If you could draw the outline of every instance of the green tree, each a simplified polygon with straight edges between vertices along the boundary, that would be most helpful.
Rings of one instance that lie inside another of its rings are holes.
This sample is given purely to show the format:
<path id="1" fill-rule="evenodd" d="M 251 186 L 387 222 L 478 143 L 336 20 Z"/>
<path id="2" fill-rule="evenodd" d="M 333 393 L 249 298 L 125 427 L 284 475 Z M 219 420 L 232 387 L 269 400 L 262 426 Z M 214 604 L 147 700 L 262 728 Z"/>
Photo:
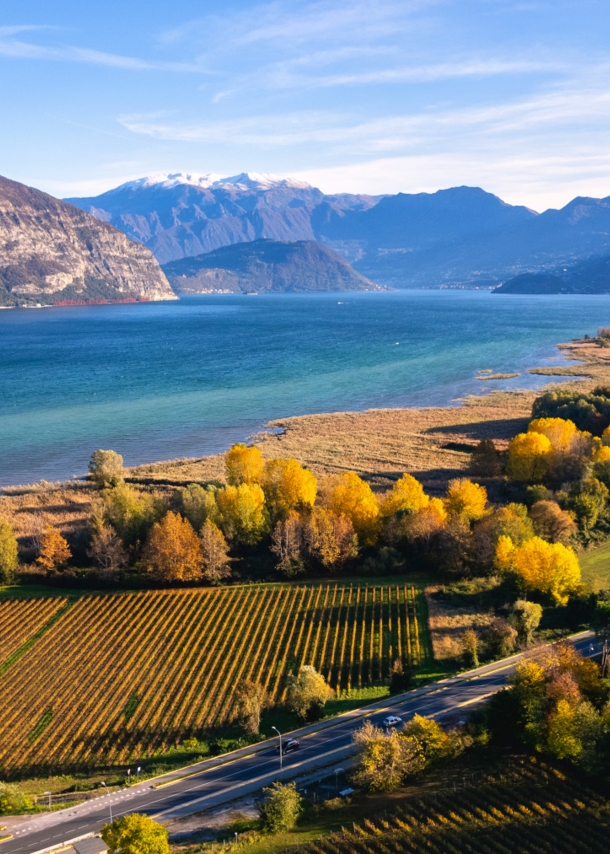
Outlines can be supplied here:
<path id="1" fill-rule="evenodd" d="M 105 523 L 112 526 L 126 547 L 137 547 L 144 542 L 153 525 L 162 518 L 166 511 L 167 507 L 163 499 L 156 495 L 144 492 L 140 493 L 126 484 L 120 484 L 116 487 L 105 491 L 103 497 L 102 517 Z"/>
<path id="2" fill-rule="evenodd" d="M 509 617 L 510 624 L 515 628 L 522 643 L 527 645 L 531 644 L 534 633 L 540 623 L 543 611 L 542 606 L 537 603 L 527 601 L 519 598 L 513 605 Z"/>
<path id="3" fill-rule="evenodd" d="M 265 799 L 257 804 L 263 828 L 270 833 L 276 833 L 289 830 L 295 826 L 302 809 L 302 800 L 295 783 L 283 784 L 275 781 L 271 786 L 263 789 Z"/>
<path id="4" fill-rule="evenodd" d="M 319 717 L 321 711 L 326 703 L 333 695 L 332 689 L 328 685 L 323 675 L 317 672 L 312 665 L 302 665 L 297 674 L 288 676 L 287 704 L 290 710 L 303 719 Z"/>
<path id="5" fill-rule="evenodd" d="M 13 579 L 13 575 L 18 565 L 18 544 L 12 527 L 8 522 L 0 521 L 0 584 L 9 584 Z"/>
<path id="6" fill-rule="evenodd" d="M 134 813 L 114 820 L 111 824 L 104 825 L 101 834 L 103 840 L 108 845 L 110 854 L 170 854 L 167 830 L 148 816 Z"/>
<path id="7" fill-rule="evenodd" d="M 198 533 L 208 519 L 217 524 L 219 515 L 216 499 L 217 486 L 210 485 L 205 488 L 198 484 L 193 483 L 180 490 L 177 497 L 177 507 L 179 511 L 191 524 Z"/>
<path id="8" fill-rule="evenodd" d="M 573 484 L 568 493 L 567 509 L 572 511 L 575 515 L 580 529 L 587 532 L 594 528 L 598 520 L 606 509 L 609 493 L 607 487 L 600 481 L 595 478 L 588 478 Z"/>
<path id="9" fill-rule="evenodd" d="M 92 455 L 88 467 L 92 481 L 98 488 L 102 489 L 115 487 L 124 482 L 124 476 L 123 457 L 119 454 L 111 450 L 100 450 L 95 451 Z"/>
<path id="10" fill-rule="evenodd" d="M 8 783 L 0 782 L 0 815 L 19 815 L 33 808 L 33 804 L 30 798 L 24 795 L 17 785 Z"/>
<path id="11" fill-rule="evenodd" d="M 356 785 L 370 792 L 385 792 L 392 791 L 400 787 L 407 776 L 420 771 L 426 766 L 423 752 L 416 743 L 402 736 L 394 728 L 386 731 L 380 729 L 367 720 L 354 734 L 353 738 L 357 748 L 356 764 L 352 777 Z"/>
<path id="12" fill-rule="evenodd" d="M 423 757 L 426 765 L 444 758 L 460 749 L 462 742 L 452 737 L 433 719 L 416 714 L 403 728 L 402 737 L 409 740 Z"/>

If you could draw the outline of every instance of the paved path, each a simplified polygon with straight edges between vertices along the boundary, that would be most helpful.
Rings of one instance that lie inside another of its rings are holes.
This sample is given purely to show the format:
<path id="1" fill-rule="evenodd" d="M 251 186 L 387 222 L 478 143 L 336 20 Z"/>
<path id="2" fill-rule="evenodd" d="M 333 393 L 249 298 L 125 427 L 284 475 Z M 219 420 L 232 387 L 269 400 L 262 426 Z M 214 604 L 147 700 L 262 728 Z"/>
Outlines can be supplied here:
<path id="1" fill-rule="evenodd" d="M 279 777 L 279 758 L 274 752 L 276 739 L 238 751 L 225 759 L 209 760 L 184 770 L 113 793 L 65 810 L 34 817 L 14 829 L 14 838 L 0 844 L 0 854 L 38 854 L 99 831 L 108 820 L 131 812 L 146 813 L 163 822 L 212 807 L 256 791 Z M 352 735 L 363 719 L 368 718 L 378 724 L 389 712 L 407 719 L 416 713 L 441 719 L 466 714 L 469 708 L 502 688 L 522 656 L 518 655 L 504 660 L 341 716 L 297 731 L 302 748 L 284 758 L 283 780 L 287 780 L 320 767 L 337 767 L 353 750 Z M 586 656 L 600 654 L 600 646 L 591 632 L 583 632 L 570 640 Z"/>

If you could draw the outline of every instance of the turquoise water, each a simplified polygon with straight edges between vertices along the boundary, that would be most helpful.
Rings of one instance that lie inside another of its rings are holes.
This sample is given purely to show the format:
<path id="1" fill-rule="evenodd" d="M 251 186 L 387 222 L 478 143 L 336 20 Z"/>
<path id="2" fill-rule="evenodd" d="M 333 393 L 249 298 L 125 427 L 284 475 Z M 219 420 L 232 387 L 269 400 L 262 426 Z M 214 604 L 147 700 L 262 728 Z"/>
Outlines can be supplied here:
<path id="1" fill-rule="evenodd" d="M 290 415 L 376 407 L 438 405 L 487 388 L 536 387 L 546 380 L 522 372 L 528 367 L 562 362 L 554 345 L 610 323 L 610 296 L 501 296 L 479 291 L 403 291 L 386 293 L 193 297 L 170 303 L 0 311 L 0 485 L 70 477 L 84 472 L 91 452 L 100 446 L 122 452 L 127 464 L 216 452 L 255 432 L 269 419 Z M 473 379 L 478 368 L 523 374 L 512 381 L 482 383 Z"/>

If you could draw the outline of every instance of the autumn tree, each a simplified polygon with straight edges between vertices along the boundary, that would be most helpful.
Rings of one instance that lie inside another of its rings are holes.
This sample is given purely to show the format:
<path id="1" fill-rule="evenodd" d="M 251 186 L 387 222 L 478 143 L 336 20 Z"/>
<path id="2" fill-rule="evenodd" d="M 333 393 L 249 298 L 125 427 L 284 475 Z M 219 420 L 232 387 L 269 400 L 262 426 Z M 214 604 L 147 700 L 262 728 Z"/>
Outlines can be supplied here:
<path id="1" fill-rule="evenodd" d="M 609 495 L 609 490 L 604 484 L 595 478 L 587 478 L 572 484 L 569 491 L 566 503 L 567 507 L 574 515 L 581 530 L 588 532 L 596 525 L 599 519 L 606 511 Z"/>
<path id="2" fill-rule="evenodd" d="M 393 526 L 393 538 L 399 539 L 404 536 L 409 542 L 420 541 L 426 541 L 446 527 L 447 521 L 447 513 L 444 502 L 437 498 L 431 498 L 427 505 L 415 514 L 398 515 Z"/>
<path id="3" fill-rule="evenodd" d="M 229 547 L 225 538 L 221 531 L 209 518 L 204 524 L 200 533 L 201 556 L 203 571 L 203 577 L 212 584 L 217 584 L 231 575 L 231 559 L 229 555 Z"/>
<path id="4" fill-rule="evenodd" d="M 402 736 L 413 744 L 417 751 L 423 758 L 425 765 L 428 765 L 448 757 L 457 755 L 462 749 L 461 739 L 452 733 L 447 733 L 435 719 L 416 714 L 405 725 L 402 731 Z"/>
<path id="5" fill-rule="evenodd" d="M 333 570 L 341 566 L 350 558 L 356 556 L 358 549 L 357 537 L 351 520 L 344 515 L 338 515 L 319 506 L 313 506 L 302 511 L 302 536 L 304 548 L 309 560 L 319 564 L 326 569 Z"/>
<path id="6" fill-rule="evenodd" d="M 124 476 L 123 457 L 119 454 L 111 450 L 100 450 L 93 451 L 88 467 L 92 480 L 96 487 L 102 489 L 115 487 L 124 482 Z"/>
<path id="7" fill-rule="evenodd" d="M 519 599 L 514 604 L 511 609 L 509 620 L 511 624 L 517 632 L 520 640 L 526 645 L 531 645 L 533 634 L 538 627 L 542 618 L 543 610 L 540 604 L 521 599 Z"/>
<path id="8" fill-rule="evenodd" d="M 6 584 L 11 582 L 15 571 L 18 565 L 18 544 L 12 527 L 7 521 L 0 521 L 0 584 Z"/>
<path id="9" fill-rule="evenodd" d="M 32 799 L 24 794 L 19 787 L 15 784 L 0 782 L 0 815 L 21 815 L 33 809 L 33 804 Z"/>
<path id="10" fill-rule="evenodd" d="M 48 524 L 41 538 L 41 545 L 39 554 L 36 561 L 45 571 L 50 572 L 64 568 L 72 555 L 67 542 L 57 529 Z"/>
<path id="11" fill-rule="evenodd" d="M 304 561 L 304 554 L 305 548 L 303 534 L 303 521 L 300 515 L 293 509 L 286 518 L 277 522 L 272 534 L 270 550 L 277 558 L 277 567 L 286 577 L 291 577 L 301 573 L 305 570 Z"/>
<path id="12" fill-rule="evenodd" d="M 536 536 L 516 548 L 511 542 L 509 537 L 500 537 L 496 552 L 496 563 L 500 569 L 513 569 L 522 580 L 527 589 L 536 590 L 551 596 L 558 605 L 567 603 L 569 593 L 576 590 L 580 582 L 580 569 L 577 557 L 573 550 L 559 543 L 550 544 Z"/>
<path id="13" fill-rule="evenodd" d="M 101 522 L 94 527 L 89 548 L 87 554 L 99 567 L 105 574 L 112 574 L 127 564 L 129 557 L 128 553 L 117 533 L 112 527 Z"/>
<path id="14" fill-rule="evenodd" d="M 238 486 L 242 484 L 260 484 L 262 478 L 264 463 L 260 449 L 255 446 L 247 446 L 241 442 L 232 446 L 225 456 L 225 461 L 228 483 L 233 486 Z"/>
<path id="15" fill-rule="evenodd" d="M 291 511 L 314 504 L 317 492 L 317 480 L 313 473 L 304 467 L 296 460 L 292 458 L 287 459 L 279 458 L 269 460 L 265 463 L 261 481 L 270 515 L 273 521 L 285 519 Z"/>
<path id="16" fill-rule="evenodd" d="M 142 560 L 142 568 L 158 581 L 165 583 L 200 580 L 202 576 L 203 561 L 200 541 L 189 521 L 170 510 L 161 521 L 154 524 L 143 551 Z"/>
<path id="17" fill-rule="evenodd" d="M 116 819 L 111 824 L 107 824 L 102 828 L 101 835 L 109 850 L 109 854 L 170 854 L 167 830 L 147 815 L 132 813 Z"/>
<path id="18" fill-rule="evenodd" d="M 167 509 L 165 501 L 158 495 L 142 492 L 138 492 L 127 484 L 120 484 L 116 487 L 105 491 L 103 495 L 102 517 L 104 522 L 114 528 L 124 545 L 128 548 L 138 548 L 145 540 L 154 524 L 162 518 Z"/>
<path id="19" fill-rule="evenodd" d="M 423 751 L 412 741 L 404 737 L 393 728 L 385 731 L 373 725 L 371 721 L 367 720 L 362 726 L 354 732 L 353 739 L 357 748 L 357 754 L 355 768 L 352 776 L 355 784 L 370 792 L 387 792 L 395 790 L 400 787 L 408 775 L 422 770 L 425 765 Z"/>
<path id="20" fill-rule="evenodd" d="M 321 493 L 322 505 L 332 512 L 337 516 L 343 515 L 350 520 L 358 537 L 358 541 L 363 545 L 374 545 L 379 534 L 380 522 L 379 503 L 370 486 L 354 472 L 345 472 L 340 475 L 329 478 L 323 483 Z"/>
<path id="21" fill-rule="evenodd" d="M 499 537 L 503 535 L 510 537 L 512 543 L 518 545 L 534 536 L 534 529 L 525 505 L 512 503 L 497 509 L 485 516 L 477 522 L 474 528 L 474 539 L 476 558 L 479 565 L 484 569 L 488 569 L 492 566 Z"/>
<path id="22" fill-rule="evenodd" d="M 260 730 L 261 715 L 264 709 L 270 705 L 270 698 L 264 686 L 257 682 L 250 680 L 246 680 L 238 685 L 235 695 L 235 712 L 246 732 L 250 734 L 258 734 Z"/>
<path id="23" fill-rule="evenodd" d="M 291 711 L 303 719 L 312 718 L 316 720 L 327 701 L 333 696 L 333 692 L 327 683 L 323 675 L 317 672 L 312 665 L 302 665 L 297 674 L 288 676 L 287 693 L 287 704 Z"/>
<path id="24" fill-rule="evenodd" d="M 470 471 L 473 476 L 484 477 L 495 477 L 501 474 L 502 468 L 499 455 L 492 439 L 484 439 L 480 441 L 471 454 Z"/>
<path id="25" fill-rule="evenodd" d="M 264 799 L 256 804 L 263 828 L 270 833 L 277 833 L 290 830 L 295 826 L 302 809 L 302 800 L 294 782 L 283 784 L 277 781 L 263 789 Z"/>
<path id="26" fill-rule="evenodd" d="M 542 500 L 534 503 L 530 509 L 529 514 L 536 535 L 550 542 L 559 542 L 567 545 L 571 538 L 577 531 L 577 526 L 572 515 L 568 511 L 562 510 L 557 502 L 550 500 Z"/>
<path id="27" fill-rule="evenodd" d="M 425 494 L 422 484 L 415 478 L 406 472 L 383 497 L 380 506 L 381 517 L 389 517 L 399 512 L 416 513 L 428 506 L 430 498 Z"/>
<path id="28" fill-rule="evenodd" d="M 462 636 L 461 641 L 463 653 L 467 664 L 475 667 L 479 667 L 479 639 L 477 633 L 472 629 L 467 629 Z"/>
<path id="29" fill-rule="evenodd" d="M 487 493 L 485 488 L 464 478 L 450 480 L 448 486 L 445 504 L 449 518 L 461 520 L 468 523 L 479 519 L 486 513 L 487 499 Z"/>
<path id="30" fill-rule="evenodd" d="M 265 496 L 261 487 L 257 484 L 244 484 L 237 486 L 228 486 L 217 491 L 216 498 L 219 514 L 218 524 L 227 539 L 248 545 L 255 545 L 267 534 L 269 527 L 268 515 L 265 503 Z"/>
<path id="31" fill-rule="evenodd" d="M 508 476 L 513 480 L 529 483 L 537 483 L 543 481 L 548 473 L 552 457 L 552 444 L 545 434 L 533 432 L 519 434 L 511 439 L 508 446 L 507 471 Z"/>

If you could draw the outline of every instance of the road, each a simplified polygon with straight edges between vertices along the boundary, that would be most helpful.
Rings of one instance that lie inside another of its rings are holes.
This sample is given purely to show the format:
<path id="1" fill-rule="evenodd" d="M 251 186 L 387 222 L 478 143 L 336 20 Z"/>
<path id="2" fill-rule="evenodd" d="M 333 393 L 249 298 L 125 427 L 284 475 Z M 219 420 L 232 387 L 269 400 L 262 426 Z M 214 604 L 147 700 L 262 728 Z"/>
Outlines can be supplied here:
<path id="1" fill-rule="evenodd" d="M 229 762 L 204 763 L 189 770 L 188 776 L 170 775 L 140 784 L 65 810 L 36 816 L 13 829 L 14 837 L 0 844 L 0 854 L 36 854 L 100 831 L 107 820 L 132 812 L 146 813 L 163 822 L 209 808 L 258 790 L 279 777 L 279 757 L 274 753 L 277 739 L 254 746 Z M 350 713 L 292 735 L 301 739 L 301 749 L 283 758 L 283 779 L 286 780 L 319 767 L 336 766 L 353 751 L 352 734 L 365 717 L 378 724 L 390 713 L 408 719 L 416 713 L 440 719 L 466 714 L 469 708 L 502 688 L 522 657 L 518 655 L 498 663 L 486 666 L 388 700 L 380 704 Z M 571 638 L 574 646 L 587 656 L 600 654 L 601 646 L 589 631 Z"/>

